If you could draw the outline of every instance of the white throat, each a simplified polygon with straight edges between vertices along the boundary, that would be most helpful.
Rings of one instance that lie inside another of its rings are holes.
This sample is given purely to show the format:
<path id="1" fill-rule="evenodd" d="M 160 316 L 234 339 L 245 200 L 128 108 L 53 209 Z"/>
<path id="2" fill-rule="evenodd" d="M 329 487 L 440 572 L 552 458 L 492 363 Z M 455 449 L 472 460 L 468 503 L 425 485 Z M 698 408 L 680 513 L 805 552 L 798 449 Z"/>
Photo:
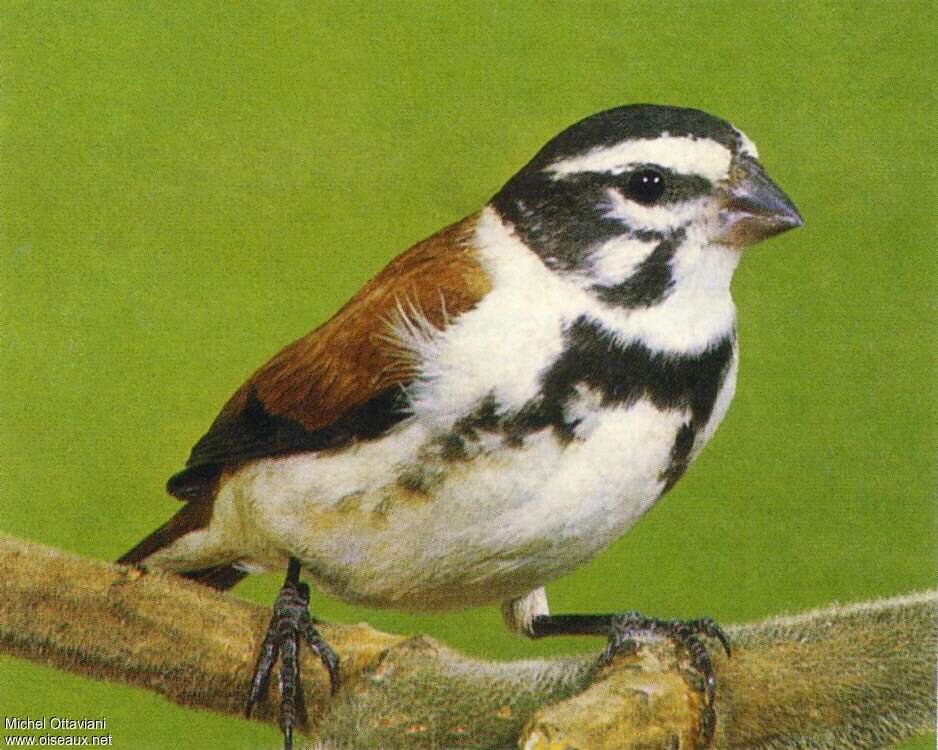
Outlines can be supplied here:
<path id="1" fill-rule="evenodd" d="M 600 323 L 623 343 L 640 342 L 653 351 L 664 351 L 679 354 L 698 354 L 735 330 L 736 310 L 730 294 L 730 284 L 740 256 L 739 251 L 706 242 L 703 237 L 689 231 L 672 263 L 674 287 L 665 300 L 653 306 L 633 309 L 618 308 L 603 302 L 574 278 L 549 269 L 502 221 L 494 209 L 487 207 L 482 211 L 476 232 L 476 242 L 487 270 L 492 276 L 494 289 L 514 296 L 525 304 L 556 311 L 561 324 L 568 324 L 584 315 Z"/>

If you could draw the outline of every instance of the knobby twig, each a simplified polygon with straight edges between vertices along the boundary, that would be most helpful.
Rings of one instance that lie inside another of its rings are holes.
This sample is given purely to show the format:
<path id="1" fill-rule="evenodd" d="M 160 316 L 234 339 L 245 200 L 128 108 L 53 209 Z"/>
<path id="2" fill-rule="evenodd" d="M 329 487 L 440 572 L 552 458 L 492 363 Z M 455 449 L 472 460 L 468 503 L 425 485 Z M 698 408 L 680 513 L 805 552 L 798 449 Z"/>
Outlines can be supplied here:
<path id="1" fill-rule="evenodd" d="M 312 722 L 310 734 L 333 746 L 366 750 L 405 748 L 522 748 L 526 750 L 691 749 L 699 741 L 700 685 L 684 654 L 668 642 L 648 642 L 605 668 L 596 668 L 596 658 L 580 657 L 500 663 L 469 659 L 425 637 L 406 638 L 359 626 L 323 624 L 320 629 L 342 658 L 343 686 L 337 698 L 329 699 L 325 673 L 308 653 L 303 660 L 303 686 Z M 169 575 L 143 572 L 59 552 L 33 543 L 0 537 L 0 647 L 4 652 L 98 679 L 115 680 L 158 691 L 177 703 L 237 714 L 241 711 L 259 640 L 266 627 L 270 611 Z M 719 680 L 716 745 L 722 748 L 879 748 L 934 728 L 937 592 L 927 592 L 728 628 L 735 654 L 728 661 L 716 647 L 711 650 Z M 258 719 L 274 720 L 272 700 L 258 709 Z"/>

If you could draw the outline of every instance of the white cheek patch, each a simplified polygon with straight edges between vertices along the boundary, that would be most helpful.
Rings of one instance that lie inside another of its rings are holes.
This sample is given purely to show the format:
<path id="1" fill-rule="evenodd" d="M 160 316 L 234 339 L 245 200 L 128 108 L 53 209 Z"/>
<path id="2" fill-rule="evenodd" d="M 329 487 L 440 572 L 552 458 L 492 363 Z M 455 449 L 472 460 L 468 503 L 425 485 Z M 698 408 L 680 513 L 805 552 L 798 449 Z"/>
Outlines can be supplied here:
<path id="1" fill-rule="evenodd" d="M 545 169 L 557 179 L 573 174 L 584 172 L 597 172 L 613 174 L 620 174 L 641 165 L 654 164 L 681 174 L 701 176 L 714 182 L 727 177 L 733 154 L 728 148 L 708 138 L 698 139 L 686 136 L 670 136 L 666 134 L 652 139 L 629 140 L 609 147 L 596 148 L 581 155 L 557 161 Z"/>
<path id="2" fill-rule="evenodd" d="M 657 240 L 643 240 L 622 235 L 604 242 L 589 253 L 589 260 L 591 265 L 589 277 L 591 284 L 598 284 L 602 286 L 611 286 L 620 283 L 634 274 L 640 264 L 648 258 L 658 244 Z"/>
<path id="3" fill-rule="evenodd" d="M 696 201 L 691 201 L 653 206 L 646 206 L 625 198 L 618 190 L 610 188 L 606 191 L 609 202 L 609 209 L 606 215 L 617 220 L 630 227 L 648 230 L 665 231 L 687 225 L 698 217 L 701 209 Z"/>
<path id="4" fill-rule="evenodd" d="M 584 315 L 602 324 L 623 346 L 637 340 L 652 349 L 697 354 L 733 330 L 736 315 L 728 287 L 740 253 L 706 243 L 705 238 L 690 226 L 671 267 L 677 283 L 667 301 L 649 308 L 623 310 L 600 303 L 590 291 L 593 279 L 575 279 L 552 271 L 508 228 L 492 208 L 483 210 L 474 239 L 493 282 L 493 292 L 475 310 L 458 318 L 442 337 L 442 353 L 425 366 L 425 381 L 415 400 L 415 412 L 425 406 L 429 412 L 465 413 L 490 390 L 494 378 L 505 378 L 497 396 L 508 408 L 519 408 L 540 389 L 539 375 L 563 349 L 563 327 Z M 494 356 L 489 346 L 490 332 L 495 329 L 502 331 L 502 350 L 511 356 Z"/>

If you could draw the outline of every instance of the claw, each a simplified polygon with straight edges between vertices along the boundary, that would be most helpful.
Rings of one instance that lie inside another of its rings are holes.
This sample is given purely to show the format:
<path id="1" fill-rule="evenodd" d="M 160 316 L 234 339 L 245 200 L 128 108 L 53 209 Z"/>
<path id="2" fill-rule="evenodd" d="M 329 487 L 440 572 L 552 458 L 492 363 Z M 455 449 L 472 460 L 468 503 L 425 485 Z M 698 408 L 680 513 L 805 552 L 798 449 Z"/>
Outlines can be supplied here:
<path id="1" fill-rule="evenodd" d="M 274 612 L 260 649 L 245 707 L 245 715 L 249 717 L 255 704 L 266 694 L 274 664 L 279 660 L 280 725 L 284 736 L 284 750 L 292 750 L 294 729 L 307 723 L 307 714 L 300 676 L 299 650 L 301 637 L 319 657 L 329 674 L 331 694 L 335 694 L 340 682 L 339 658 L 317 631 L 308 610 L 310 594 L 308 585 L 298 582 L 299 563 L 292 559 L 289 573 L 274 605 Z"/>
<path id="2" fill-rule="evenodd" d="M 644 618 L 636 612 L 630 612 L 619 615 L 615 615 L 612 620 L 607 646 L 600 658 L 600 664 L 607 665 L 611 663 L 615 655 L 623 651 L 628 644 L 630 652 L 634 653 L 636 645 L 632 637 L 644 628 L 640 627 Z"/>
<path id="3" fill-rule="evenodd" d="M 279 647 L 276 636 L 275 622 L 273 618 L 262 644 L 252 678 L 251 686 L 245 707 L 245 717 L 250 718 L 253 707 L 262 695 L 266 693 L 273 665 L 279 654 Z"/>
<path id="4" fill-rule="evenodd" d="M 712 618 L 705 617 L 691 623 L 702 633 L 711 638 L 719 640 L 728 658 L 732 656 L 729 638 L 723 630 Z"/>
<path id="5" fill-rule="evenodd" d="M 298 649 L 298 640 L 294 634 L 288 633 L 286 639 L 281 648 L 281 663 L 279 677 L 280 709 L 280 725 L 285 737 L 285 750 L 290 750 L 293 727 L 296 725 L 296 687 L 298 680 L 297 655 Z"/>
<path id="6" fill-rule="evenodd" d="M 714 706 L 716 687 L 716 679 L 711 659 L 704 644 L 699 636 L 703 635 L 718 640 L 730 657 L 730 642 L 723 629 L 710 618 L 688 621 L 667 621 L 649 618 L 635 612 L 613 616 L 606 650 L 601 657 L 601 663 L 606 664 L 629 643 L 634 644 L 633 637 L 643 632 L 661 634 L 670 638 L 686 650 L 696 671 L 703 676 L 705 703 L 700 719 L 701 747 L 709 747 L 715 733 L 716 717 Z"/>
<path id="7" fill-rule="evenodd" d="M 310 649 L 318 655 L 329 676 L 330 682 L 330 694 L 335 695 L 339 687 L 340 679 L 339 658 L 314 627 L 308 613 L 301 621 L 299 630 L 304 637 Z"/>
<path id="8" fill-rule="evenodd" d="M 713 706 L 708 705 L 703 708 L 701 712 L 700 723 L 700 734 L 703 741 L 703 747 L 708 748 L 713 739 L 716 727 L 716 713 Z"/>
<path id="9" fill-rule="evenodd" d="M 318 655 L 329 676 L 330 682 L 330 695 L 335 695 L 339 687 L 340 679 L 339 659 L 333 650 L 314 627 L 308 608 L 301 614 L 298 632 L 302 634 L 311 650 Z M 305 602 L 309 602 L 309 586 L 302 582 L 298 587 L 300 595 Z"/>

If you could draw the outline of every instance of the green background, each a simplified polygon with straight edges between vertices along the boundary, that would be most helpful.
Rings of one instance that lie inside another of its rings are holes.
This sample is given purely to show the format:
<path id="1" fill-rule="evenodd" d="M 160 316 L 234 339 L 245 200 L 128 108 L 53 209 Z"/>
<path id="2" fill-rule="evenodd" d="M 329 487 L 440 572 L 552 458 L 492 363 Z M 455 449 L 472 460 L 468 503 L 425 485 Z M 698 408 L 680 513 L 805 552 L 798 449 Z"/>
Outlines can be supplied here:
<path id="1" fill-rule="evenodd" d="M 934 423 L 935 206 L 933 60 L 927 47 L 936 16 L 933 3 L 536 3 L 531 2 L 363 3 L 5 3 L 2 13 L 2 357 L 0 531 L 104 559 L 114 559 L 178 508 L 161 490 L 234 387 L 279 347 L 319 324 L 390 258 L 420 238 L 476 209 L 553 134 L 588 114 L 623 103 L 648 101 L 698 107 L 729 119 L 756 140 L 768 171 L 800 207 L 807 224 L 748 253 L 733 284 L 740 313 L 742 363 L 737 399 L 722 429 L 686 478 L 634 530 L 589 565 L 548 587 L 554 612 L 636 609 L 664 617 L 710 615 L 725 623 L 935 586 Z M 2 657 L 0 699 L 3 715 L 107 716 L 118 748 L 277 747 L 276 729 L 174 706 L 144 691 L 88 681 Z M 601 647 L 600 641 L 527 642 L 504 631 L 496 607 L 432 616 L 362 610 L 316 596 L 316 615 L 403 632 L 427 632 L 471 653 L 506 658 Z M 234 595 L 269 604 L 280 575 L 247 580 Z M 933 747 L 925 737 L 906 747 Z"/>

